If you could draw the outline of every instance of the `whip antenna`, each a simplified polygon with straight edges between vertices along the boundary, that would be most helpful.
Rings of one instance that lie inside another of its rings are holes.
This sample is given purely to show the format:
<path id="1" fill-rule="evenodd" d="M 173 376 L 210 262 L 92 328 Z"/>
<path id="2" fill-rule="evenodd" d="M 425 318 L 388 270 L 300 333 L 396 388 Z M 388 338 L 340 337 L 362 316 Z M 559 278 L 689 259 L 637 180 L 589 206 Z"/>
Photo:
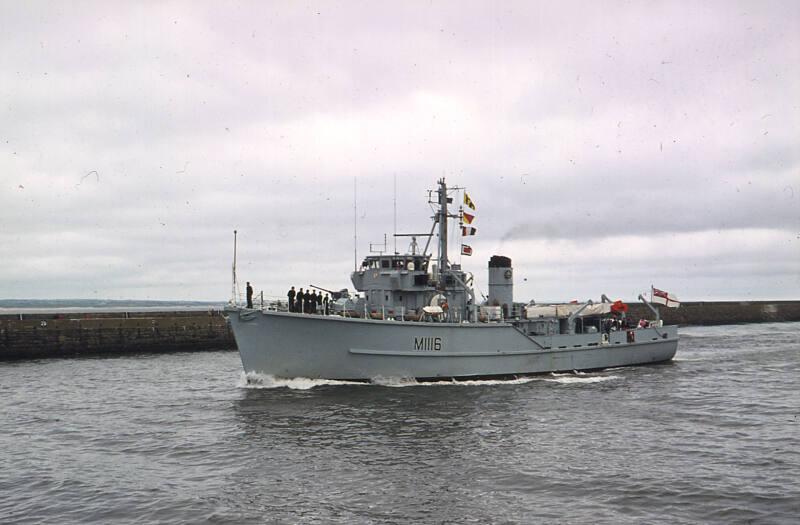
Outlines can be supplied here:
<path id="1" fill-rule="evenodd" d="M 394 254 L 397 254 L 397 193 L 397 178 L 395 172 L 393 179 L 394 186 L 393 189 L 394 190 L 393 199 L 394 225 L 393 223 L 394 231 Z"/>
<path id="2" fill-rule="evenodd" d="M 356 183 L 358 179 L 354 176 L 353 196 L 354 218 L 354 271 L 358 271 L 357 243 L 357 187 Z"/>
<path id="3" fill-rule="evenodd" d="M 238 293 L 238 285 L 236 272 L 237 256 L 237 230 L 234 230 L 234 248 L 233 253 L 232 276 L 232 281 L 231 304 L 237 304 Z"/>

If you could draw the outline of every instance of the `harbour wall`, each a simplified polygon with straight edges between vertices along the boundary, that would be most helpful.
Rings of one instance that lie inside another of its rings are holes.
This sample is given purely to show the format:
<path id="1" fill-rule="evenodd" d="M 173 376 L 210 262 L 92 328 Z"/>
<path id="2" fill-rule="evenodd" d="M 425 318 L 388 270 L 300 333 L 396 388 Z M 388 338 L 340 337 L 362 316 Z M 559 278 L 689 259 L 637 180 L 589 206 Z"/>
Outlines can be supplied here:
<path id="1" fill-rule="evenodd" d="M 12 313 L 0 314 L 0 360 L 26 359 L 50 357 L 70 357 L 78 355 L 220 350 L 235 350 L 236 346 L 231 332 L 220 310 L 196 311 Z M 679 309 L 660 307 L 661 316 L 665 324 L 692 325 L 708 325 L 771 322 L 800 321 L 800 301 L 751 301 L 747 302 L 684 302 Z M 642 303 L 629 303 L 628 317 L 653 319 L 653 313 Z"/>
<path id="2" fill-rule="evenodd" d="M 218 350 L 236 350 L 235 343 L 227 323 L 218 309 L 205 311 L 125 312 L 79 312 L 0 314 L 0 360 L 40 358 L 45 357 L 70 357 L 79 355 Z"/>
<path id="3" fill-rule="evenodd" d="M 669 308 L 662 306 L 657 306 L 664 324 L 685 326 L 690 325 L 713 325 L 751 323 L 800 321 L 800 301 L 730 301 L 728 302 L 682 302 L 680 308 Z M 641 318 L 652 319 L 653 315 L 647 306 L 642 303 L 629 303 L 630 310 L 627 315 L 631 318 L 637 319 Z"/>

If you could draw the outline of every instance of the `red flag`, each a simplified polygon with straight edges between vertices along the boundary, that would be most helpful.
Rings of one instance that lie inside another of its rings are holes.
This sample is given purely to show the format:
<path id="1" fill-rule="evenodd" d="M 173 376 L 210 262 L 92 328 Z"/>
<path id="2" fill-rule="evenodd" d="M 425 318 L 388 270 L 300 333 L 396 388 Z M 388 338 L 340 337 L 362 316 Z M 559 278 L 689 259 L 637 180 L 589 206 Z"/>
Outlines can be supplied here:
<path id="1" fill-rule="evenodd" d="M 472 254 L 472 248 L 471 246 L 462 244 L 461 247 L 461 253 L 462 255 L 471 256 Z"/>
<path id="2" fill-rule="evenodd" d="M 473 221 L 475 216 L 465 212 L 463 212 L 463 219 L 466 224 L 471 224 Z"/>

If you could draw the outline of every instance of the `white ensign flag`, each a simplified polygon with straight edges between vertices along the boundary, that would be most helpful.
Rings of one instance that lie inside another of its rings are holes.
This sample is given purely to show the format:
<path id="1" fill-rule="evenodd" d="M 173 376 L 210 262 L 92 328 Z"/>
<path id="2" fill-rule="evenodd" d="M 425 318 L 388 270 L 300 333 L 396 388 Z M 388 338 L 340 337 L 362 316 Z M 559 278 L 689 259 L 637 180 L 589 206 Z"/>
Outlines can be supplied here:
<path id="1" fill-rule="evenodd" d="M 664 305 L 668 307 L 676 308 L 680 306 L 680 302 L 676 296 L 665 291 L 660 290 L 655 288 L 651 288 L 652 292 L 651 297 L 651 302 L 655 304 L 660 304 Z"/>

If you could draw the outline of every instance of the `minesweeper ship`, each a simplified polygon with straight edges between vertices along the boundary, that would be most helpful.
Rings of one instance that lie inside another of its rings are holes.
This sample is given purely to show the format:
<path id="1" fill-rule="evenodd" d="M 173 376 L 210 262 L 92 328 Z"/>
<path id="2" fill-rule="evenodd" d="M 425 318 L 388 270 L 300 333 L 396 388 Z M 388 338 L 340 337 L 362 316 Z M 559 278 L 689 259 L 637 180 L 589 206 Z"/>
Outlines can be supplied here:
<path id="1" fill-rule="evenodd" d="M 619 322 L 627 306 L 603 297 L 597 302 L 540 305 L 513 301 L 513 269 L 509 257 L 492 256 L 488 265 L 488 299 L 478 304 L 472 286 L 472 276 L 448 258 L 448 222 L 453 219 L 464 222 L 464 210 L 447 211 L 455 193 L 464 188 L 448 188 L 443 178 L 436 189 L 429 191 L 429 200 L 434 212 L 431 233 L 415 235 L 407 253 L 368 255 L 350 277 L 359 294 L 353 297 L 345 290 L 336 293 L 332 315 L 296 313 L 280 307 L 245 308 L 232 302 L 225 310 L 237 344 L 245 372 L 278 377 L 368 381 L 395 378 L 424 380 L 505 377 L 567 371 L 583 371 L 667 361 L 674 357 L 678 343 L 677 326 L 663 326 L 658 311 L 641 294 L 638 298 L 650 307 L 655 319 L 635 327 Z M 438 236 L 438 258 L 427 252 L 433 238 Z M 415 239 L 427 236 L 425 248 L 420 251 Z"/>

